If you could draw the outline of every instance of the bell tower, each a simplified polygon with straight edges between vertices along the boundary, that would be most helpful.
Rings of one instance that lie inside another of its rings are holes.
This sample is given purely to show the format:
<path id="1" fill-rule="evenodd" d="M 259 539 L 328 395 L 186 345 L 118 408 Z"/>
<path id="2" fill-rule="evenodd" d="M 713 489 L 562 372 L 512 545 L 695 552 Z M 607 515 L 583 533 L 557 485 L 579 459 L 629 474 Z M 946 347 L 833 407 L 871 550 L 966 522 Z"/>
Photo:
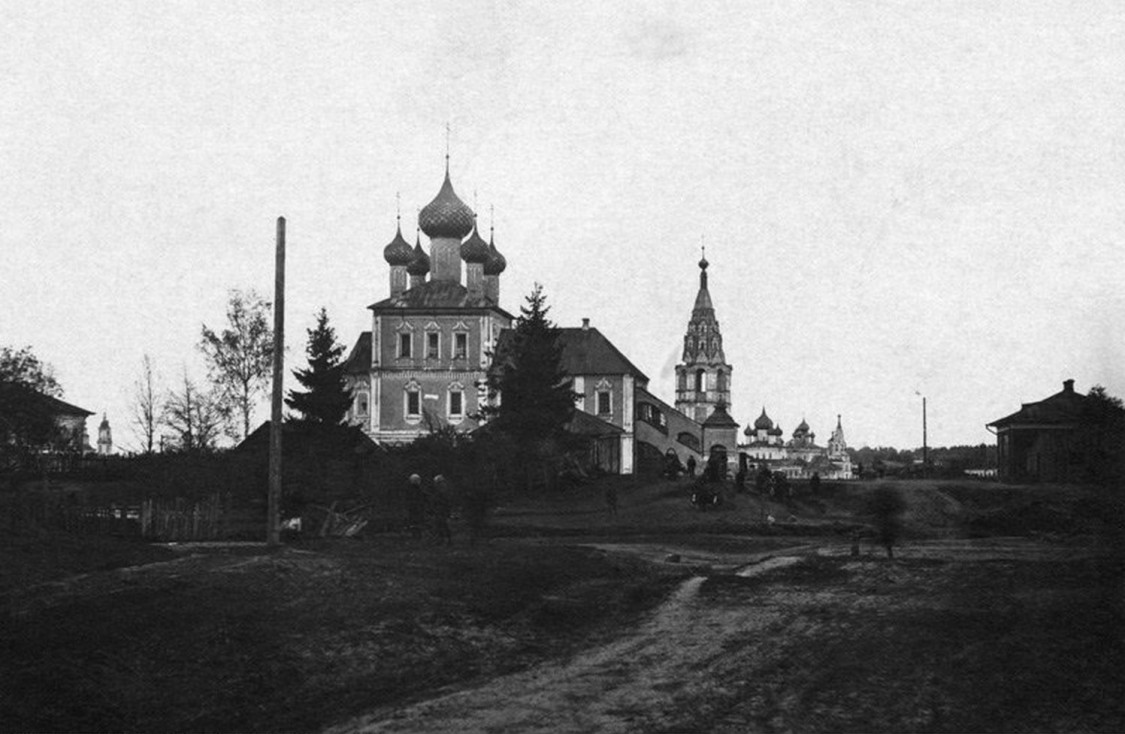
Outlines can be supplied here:
<path id="1" fill-rule="evenodd" d="M 708 262 L 704 253 L 698 264 L 700 271 L 700 284 L 684 339 L 684 346 L 681 363 L 676 366 L 677 386 L 675 408 L 698 422 L 703 423 L 721 404 L 729 409 L 732 366 L 726 363 L 721 334 L 708 288 Z"/>

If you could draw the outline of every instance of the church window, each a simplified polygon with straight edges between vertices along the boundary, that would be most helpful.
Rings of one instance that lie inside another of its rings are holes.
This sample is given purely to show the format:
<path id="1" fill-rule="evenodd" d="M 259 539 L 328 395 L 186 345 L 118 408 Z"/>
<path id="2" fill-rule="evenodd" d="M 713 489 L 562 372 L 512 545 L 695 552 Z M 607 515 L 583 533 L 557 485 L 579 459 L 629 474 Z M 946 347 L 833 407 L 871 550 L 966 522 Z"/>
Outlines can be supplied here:
<path id="1" fill-rule="evenodd" d="M 599 390 L 597 393 L 597 397 L 596 406 L 598 415 L 608 415 L 612 413 L 612 393 L 608 390 Z"/>
<path id="2" fill-rule="evenodd" d="M 721 370 L 717 372 L 716 381 L 716 390 L 721 392 L 726 390 L 726 374 Z"/>
<path id="3" fill-rule="evenodd" d="M 464 332 L 459 332 L 454 334 L 453 355 L 453 359 L 466 359 L 468 350 L 468 334 Z"/>
<path id="4" fill-rule="evenodd" d="M 701 446 L 699 437 L 692 433 L 688 432 L 681 432 L 677 437 L 678 442 L 697 452 L 700 450 Z"/>
<path id="5" fill-rule="evenodd" d="M 412 334 L 408 333 L 399 333 L 398 350 L 398 358 L 410 358 L 412 355 Z"/>
<path id="6" fill-rule="evenodd" d="M 448 411 L 451 418 L 460 418 L 463 414 L 463 391 L 450 389 L 449 396 Z"/>
<path id="7" fill-rule="evenodd" d="M 704 392 L 706 389 L 706 372 L 702 369 L 698 369 L 695 374 L 695 391 L 700 392 Z"/>
<path id="8" fill-rule="evenodd" d="M 421 397 L 422 399 L 421 387 L 416 381 L 412 380 L 405 385 L 404 394 L 404 410 L 405 414 L 408 419 L 416 419 L 420 418 L 422 413 L 421 406 Z"/>
<path id="9" fill-rule="evenodd" d="M 366 416 L 368 412 L 368 394 L 360 392 L 356 398 L 356 416 Z"/>
<path id="10" fill-rule="evenodd" d="M 426 359 L 437 359 L 440 354 L 440 333 L 436 332 L 426 332 Z"/>

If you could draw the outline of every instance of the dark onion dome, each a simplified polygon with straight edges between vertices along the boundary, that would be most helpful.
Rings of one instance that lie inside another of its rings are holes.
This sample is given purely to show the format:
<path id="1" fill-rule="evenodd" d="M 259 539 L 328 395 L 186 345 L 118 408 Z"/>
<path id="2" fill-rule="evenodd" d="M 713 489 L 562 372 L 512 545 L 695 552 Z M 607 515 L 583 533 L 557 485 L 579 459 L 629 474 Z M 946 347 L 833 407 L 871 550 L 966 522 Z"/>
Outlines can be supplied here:
<path id="1" fill-rule="evenodd" d="M 412 258 L 406 267 L 408 274 L 412 276 L 425 276 L 430 270 L 430 258 L 421 247 L 420 242 L 416 242 L 416 244 L 412 251 Z"/>
<path id="2" fill-rule="evenodd" d="M 484 265 L 484 274 L 499 276 L 506 268 L 506 259 L 495 247 L 492 234 L 490 232 L 489 251 L 489 256 Z"/>
<path id="3" fill-rule="evenodd" d="M 419 223 L 422 231 L 430 238 L 464 238 L 474 227 L 474 212 L 458 198 L 453 189 L 447 169 L 443 184 L 436 198 L 420 210 Z"/>
<path id="4" fill-rule="evenodd" d="M 754 423 L 754 428 L 759 429 L 772 430 L 774 426 L 773 422 L 768 416 L 763 406 L 762 414 Z"/>
<path id="5" fill-rule="evenodd" d="M 383 254 L 387 263 L 393 266 L 404 266 L 409 264 L 414 258 L 414 252 L 410 245 L 403 237 L 401 231 L 401 224 L 396 229 L 396 234 L 393 240 L 389 244 L 385 246 Z"/>
<path id="6" fill-rule="evenodd" d="M 460 254 L 462 259 L 467 263 L 486 263 L 490 255 L 489 245 L 481 238 L 474 223 L 471 235 L 460 245 Z"/>
<path id="7" fill-rule="evenodd" d="M 768 431 L 769 435 L 778 436 L 784 435 L 780 425 L 776 425 L 773 429 Z"/>
<path id="8" fill-rule="evenodd" d="M 809 430 L 809 426 L 803 418 L 801 422 L 798 426 L 794 431 L 794 435 L 800 435 L 807 434 Z"/>

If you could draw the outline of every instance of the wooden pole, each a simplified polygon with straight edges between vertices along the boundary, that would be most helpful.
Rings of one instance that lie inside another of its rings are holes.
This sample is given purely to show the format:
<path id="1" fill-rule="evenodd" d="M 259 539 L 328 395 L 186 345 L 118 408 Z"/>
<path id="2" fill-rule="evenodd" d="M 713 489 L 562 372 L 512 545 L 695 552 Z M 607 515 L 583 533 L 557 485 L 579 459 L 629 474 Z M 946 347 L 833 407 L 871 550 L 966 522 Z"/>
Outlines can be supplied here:
<path id="1" fill-rule="evenodd" d="M 928 464 L 928 452 L 927 429 L 927 422 L 926 397 L 923 397 L 922 405 L 923 421 L 923 476 L 927 478 L 929 469 Z"/>
<path id="2" fill-rule="evenodd" d="M 273 368 L 272 403 L 270 435 L 268 502 L 267 515 L 267 545 L 274 546 L 279 545 L 280 504 L 282 481 L 282 422 L 284 331 L 284 281 L 285 259 L 285 217 L 278 217 L 276 231 Z"/>

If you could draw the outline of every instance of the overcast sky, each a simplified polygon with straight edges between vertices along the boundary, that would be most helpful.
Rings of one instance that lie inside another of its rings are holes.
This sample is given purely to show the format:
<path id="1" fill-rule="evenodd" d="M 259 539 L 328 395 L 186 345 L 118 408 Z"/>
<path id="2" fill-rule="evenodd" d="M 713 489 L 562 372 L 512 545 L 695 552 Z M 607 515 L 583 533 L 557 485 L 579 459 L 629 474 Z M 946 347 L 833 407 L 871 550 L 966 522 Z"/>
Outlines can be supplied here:
<path id="1" fill-rule="evenodd" d="M 712 294 L 733 374 L 732 415 L 745 426 L 765 407 L 788 433 L 804 417 L 824 441 L 841 413 L 850 445 L 921 446 L 921 396 L 928 397 L 930 445 L 992 442 L 984 424 L 1061 389 L 1064 378 L 1125 396 L 1125 5 L 1119 1 L 580 3 L 452 2 L 115 2 L 0 4 L 0 345 L 28 346 L 56 368 L 69 401 L 110 417 L 119 447 L 137 447 L 129 422 L 130 387 L 147 352 L 166 381 L 204 374 L 196 346 L 202 324 L 221 327 L 228 288 L 253 288 L 272 296 L 274 219 L 288 217 L 288 367 L 304 365 L 305 330 L 322 304 L 348 347 L 371 324 L 366 306 L 388 295 L 388 273 L 381 249 L 394 235 L 397 191 L 410 238 L 416 211 L 439 191 L 449 121 L 454 187 L 487 224 L 494 205 L 497 245 L 510 262 L 501 282 L 503 306 L 514 312 L 536 280 L 543 284 L 560 326 L 588 318 L 650 377 L 654 393 L 673 400 L 673 374 L 698 283 L 699 245 L 705 238 Z"/>

